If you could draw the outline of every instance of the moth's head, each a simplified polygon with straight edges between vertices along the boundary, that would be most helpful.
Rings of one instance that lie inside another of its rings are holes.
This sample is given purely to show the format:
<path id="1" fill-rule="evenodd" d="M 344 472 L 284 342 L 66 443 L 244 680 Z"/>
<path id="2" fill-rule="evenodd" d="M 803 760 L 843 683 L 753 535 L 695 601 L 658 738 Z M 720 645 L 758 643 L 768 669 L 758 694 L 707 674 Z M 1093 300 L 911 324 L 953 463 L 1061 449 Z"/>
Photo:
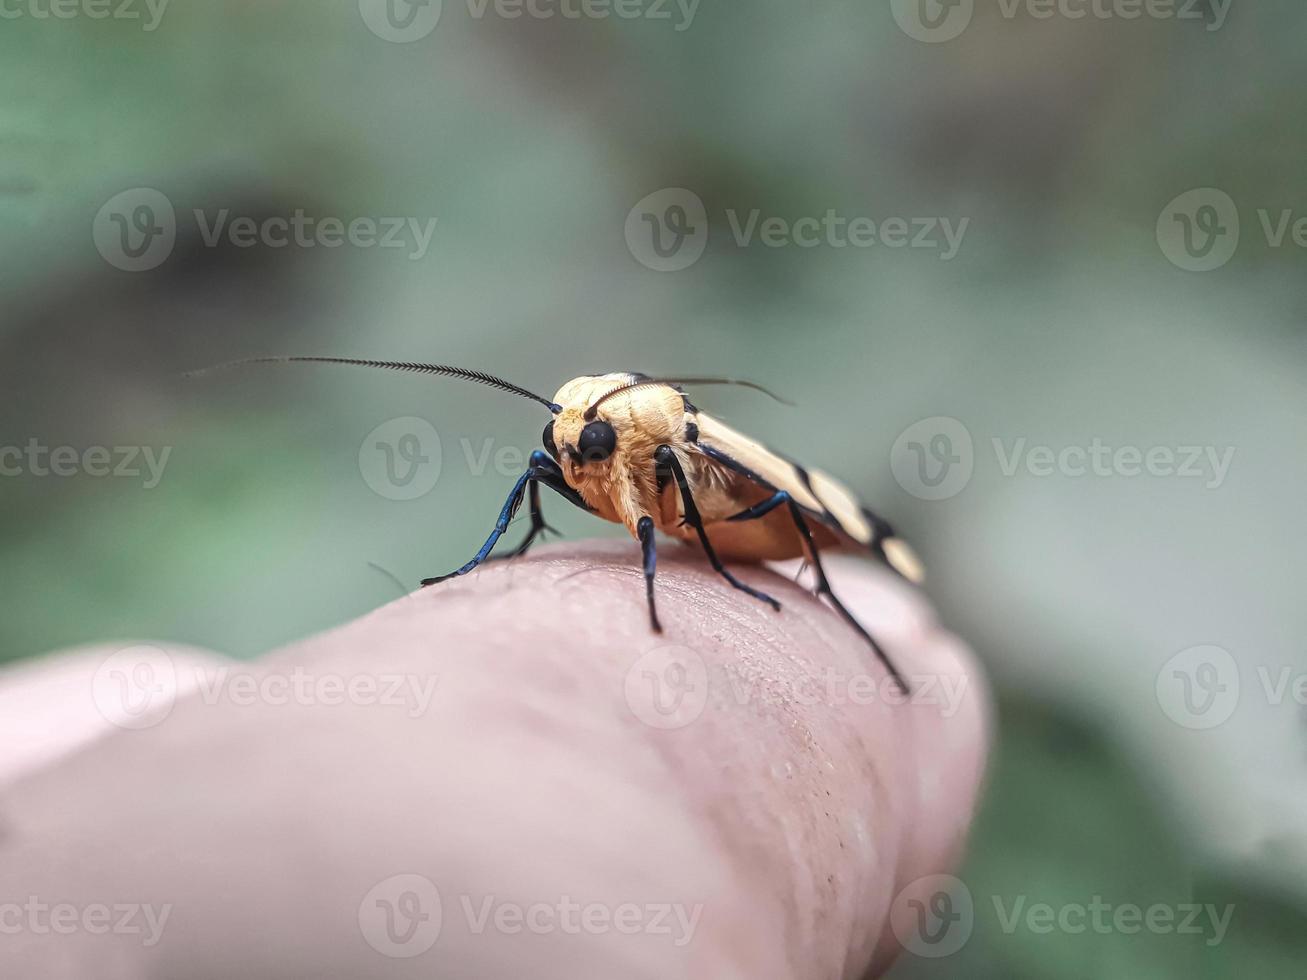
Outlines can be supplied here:
<path id="1" fill-rule="evenodd" d="M 630 373 L 578 377 L 564 384 L 552 398 L 560 408 L 544 431 L 542 439 L 545 449 L 558 461 L 570 483 L 575 484 L 592 478 L 607 479 L 615 468 L 642 464 L 658 446 L 681 437 L 684 427 L 684 403 L 682 394 L 668 385 L 645 386 L 625 391 L 618 390 L 647 379 Z"/>

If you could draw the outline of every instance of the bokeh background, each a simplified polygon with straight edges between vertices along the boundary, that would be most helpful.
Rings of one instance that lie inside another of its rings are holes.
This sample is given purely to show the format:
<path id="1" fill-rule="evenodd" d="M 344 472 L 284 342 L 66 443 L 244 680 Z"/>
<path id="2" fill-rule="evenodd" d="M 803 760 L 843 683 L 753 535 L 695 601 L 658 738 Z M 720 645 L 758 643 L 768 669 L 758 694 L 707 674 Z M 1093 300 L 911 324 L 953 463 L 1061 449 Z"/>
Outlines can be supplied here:
<path id="1" fill-rule="evenodd" d="M 133 4 L 137 17 L 54 16 L 24 0 L 0 26 L 0 339 L 0 447 L 149 447 L 162 475 L 57 475 L 11 453 L 0 486 L 0 658 L 14 660 L 89 641 L 162 639 L 249 657 L 367 611 L 472 554 L 547 417 L 530 403 L 454 382 L 335 368 L 257 368 L 184 380 L 179 372 L 231 358 L 290 352 L 441 361 L 490 370 L 546 393 L 576 374 L 618 370 L 747 376 L 784 392 L 798 409 L 729 388 L 698 392 L 699 405 L 849 481 L 923 553 L 940 617 L 979 651 L 999 691 L 1001 724 L 990 786 L 962 878 L 975 901 L 974 935 L 950 958 L 904 957 L 894 977 L 1175 977 L 1301 973 L 1307 800 L 1302 581 L 1307 580 L 1305 278 L 1307 13 L 1295 0 L 1153 3 L 898 2 L 636 4 L 637 17 L 516 17 L 468 0 L 413 7 L 360 0 Z M 1235 903 L 1226 935 L 1004 929 L 993 898 L 1009 909 L 1019 895 L 1033 905 Z M 315 220 L 404 217 L 403 247 L 249 244 L 223 220 L 289 218 L 299 211 Z M 622 533 L 546 499 L 551 521 L 570 536 Z M 815 229 L 826 214 L 875 221 L 874 245 Z M 1127 451 L 1082 474 L 1069 449 Z M 894 218 L 933 230 L 915 246 L 896 240 Z M 940 221 L 963 235 L 950 255 Z M 428 247 L 411 231 L 437 219 Z"/>

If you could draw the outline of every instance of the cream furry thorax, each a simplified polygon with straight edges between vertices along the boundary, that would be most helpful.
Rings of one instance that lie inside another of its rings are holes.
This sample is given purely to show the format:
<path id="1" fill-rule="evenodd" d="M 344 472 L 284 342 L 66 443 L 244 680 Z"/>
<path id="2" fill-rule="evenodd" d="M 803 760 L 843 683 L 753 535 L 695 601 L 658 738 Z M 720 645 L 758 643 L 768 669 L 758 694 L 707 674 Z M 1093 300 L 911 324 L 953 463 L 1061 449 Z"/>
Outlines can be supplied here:
<path id="1" fill-rule="evenodd" d="M 576 378 L 563 385 L 552 398 L 562 408 L 553 419 L 553 436 L 564 477 L 601 515 L 624 523 L 633 531 L 640 516 L 656 511 L 657 488 L 652 455 L 660 445 L 669 445 L 683 458 L 686 438 L 686 413 L 682 394 L 668 386 L 652 386 L 617 395 L 600 405 L 596 418 L 610 424 L 617 436 L 616 449 L 607 460 L 582 462 L 576 452 L 588 408 L 607 393 L 636 379 L 632 374 L 623 372 Z"/>

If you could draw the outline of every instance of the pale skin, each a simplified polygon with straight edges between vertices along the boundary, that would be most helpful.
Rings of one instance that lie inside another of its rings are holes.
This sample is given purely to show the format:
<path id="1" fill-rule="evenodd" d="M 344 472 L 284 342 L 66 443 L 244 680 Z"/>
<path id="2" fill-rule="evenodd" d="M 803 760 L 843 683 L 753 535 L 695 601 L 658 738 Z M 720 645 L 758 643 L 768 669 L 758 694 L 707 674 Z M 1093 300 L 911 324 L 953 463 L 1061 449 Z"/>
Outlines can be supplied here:
<path id="1" fill-rule="evenodd" d="M 974 810 L 988 743 L 988 696 L 970 653 L 938 625 L 918 592 L 873 563 L 832 558 L 829 571 L 847 606 L 882 639 L 910 678 L 930 678 L 941 701 L 944 679 L 959 696 L 951 703 L 898 703 L 861 637 L 799 586 L 762 568 L 735 567 L 741 578 L 781 599 L 781 615 L 731 588 L 688 548 L 664 545 L 658 579 L 664 635 L 651 635 L 630 542 L 558 543 L 399 600 L 355 622 L 275 652 L 249 666 L 260 679 L 305 670 L 314 676 L 438 678 L 430 702 L 417 713 L 389 704 L 181 696 L 163 722 L 137 731 L 112 731 L 88 696 L 89 680 L 116 644 L 1 675 L 0 800 L 0 858 L 8 894 L 73 904 L 168 903 L 172 909 L 158 942 L 145 949 L 139 935 L 0 933 L 0 959 L 15 976 L 130 978 L 418 977 L 851 978 L 882 972 L 899 950 L 887 914 L 904 883 L 956 867 Z M 440 890 L 444 923 L 433 946 L 411 959 L 388 958 L 368 944 L 360 926 L 360 903 L 379 882 L 399 873 L 422 874 Z M 486 905 L 557 908 L 562 897 L 601 909 L 655 905 L 699 912 L 689 938 L 648 929 L 569 931 L 478 919 Z M 678 728 L 654 727 L 638 694 L 640 659 L 661 645 L 703 662 L 707 684 L 701 711 Z M 4 727 L 55 719 L 59 735 L 24 743 Z M 229 663 L 214 655 L 176 655 L 178 664 L 200 664 L 210 679 Z"/>

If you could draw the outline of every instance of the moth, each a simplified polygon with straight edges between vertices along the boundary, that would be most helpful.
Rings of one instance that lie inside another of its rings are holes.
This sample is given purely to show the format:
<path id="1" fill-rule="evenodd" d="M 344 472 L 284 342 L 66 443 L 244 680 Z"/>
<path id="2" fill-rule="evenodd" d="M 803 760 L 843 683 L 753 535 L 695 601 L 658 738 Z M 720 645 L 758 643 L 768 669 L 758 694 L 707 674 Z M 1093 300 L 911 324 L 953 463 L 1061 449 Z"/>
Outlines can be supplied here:
<path id="1" fill-rule="evenodd" d="M 655 531 L 700 546 L 713 569 L 735 588 L 779 611 L 780 602 L 737 578 L 724 563 L 805 558 L 814 572 L 815 589 L 870 646 L 902 691 L 907 689 L 902 675 L 879 644 L 851 614 L 832 590 L 821 560 L 822 549 L 850 547 L 876 557 L 910 581 L 920 583 L 923 569 L 911 549 L 836 479 L 779 454 L 695 407 L 683 388 L 735 383 L 771 394 L 752 382 L 721 378 L 654 378 L 637 372 L 578 376 L 548 399 L 491 374 L 446 365 L 331 357 L 269 357 L 230 362 L 219 369 L 243 364 L 303 362 L 343 364 L 464 379 L 531 399 L 552 413 L 542 435 L 543 449 L 532 452 L 527 468 L 515 482 L 486 541 L 471 559 L 455 571 L 421 581 L 425 587 L 467 574 L 486 561 L 523 555 L 548 527 L 543 516 L 540 487 L 547 487 L 578 508 L 625 527 L 640 544 L 651 629 L 661 633 L 654 590 L 656 563 Z M 521 544 L 502 555 L 490 556 L 524 501 L 529 504 L 530 526 Z"/>

